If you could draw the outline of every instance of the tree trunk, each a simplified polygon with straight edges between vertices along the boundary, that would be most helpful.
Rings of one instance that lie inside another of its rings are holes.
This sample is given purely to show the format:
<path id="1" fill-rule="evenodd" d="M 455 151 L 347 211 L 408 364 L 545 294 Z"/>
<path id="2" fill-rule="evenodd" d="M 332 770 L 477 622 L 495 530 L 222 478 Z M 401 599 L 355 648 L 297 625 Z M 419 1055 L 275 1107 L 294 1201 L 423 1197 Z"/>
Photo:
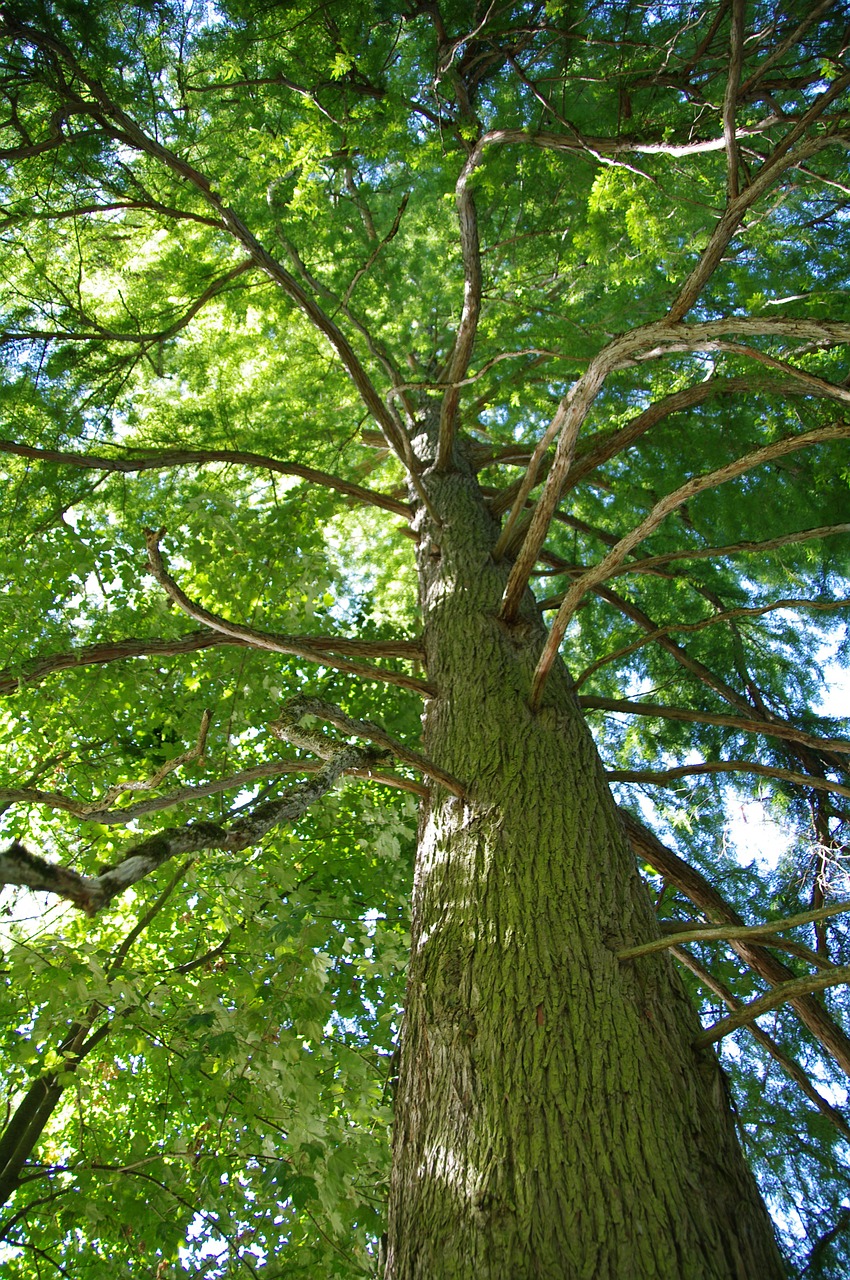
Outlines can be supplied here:
<path id="1" fill-rule="evenodd" d="M 421 823 L 414 892 L 412 946 L 398 1088 L 386 1277 L 391 1280 L 515 1280 L 526 1278 L 772 1280 L 785 1274 L 768 1216 L 737 1144 L 724 1078 L 713 1053 L 692 1050 L 700 1025 L 666 955 L 619 963 L 615 950 L 658 933 L 648 894 L 641 883 L 599 760 L 562 664 L 552 673 L 540 711 L 529 710 L 530 681 L 546 632 L 529 592 L 520 622 L 507 627 L 496 617 L 509 566 L 495 564 L 490 553 L 497 531 L 469 469 L 427 476 L 428 491 L 442 528 L 419 510 L 419 567 L 429 679 L 438 690 L 424 717 L 426 751 L 468 788 L 465 802 L 436 787 Z"/>

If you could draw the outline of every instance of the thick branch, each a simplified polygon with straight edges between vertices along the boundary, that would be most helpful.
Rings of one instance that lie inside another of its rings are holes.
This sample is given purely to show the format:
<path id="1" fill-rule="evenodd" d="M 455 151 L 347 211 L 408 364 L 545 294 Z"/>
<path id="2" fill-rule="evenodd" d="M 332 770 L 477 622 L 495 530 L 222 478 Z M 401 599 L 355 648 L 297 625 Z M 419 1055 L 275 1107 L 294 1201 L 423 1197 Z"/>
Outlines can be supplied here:
<path id="1" fill-rule="evenodd" d="M 745 0 L 732 0 L 729 67 L 723 105 L 723 128 L 725 148 L 727 154 L 728 196 L 730 201 L 736 200 L 739 194 L 738 173 L 738 157 L 735 122 L 736 109 L 743 62 Z"/>
<path id="2" fill-rule="evenodd" d="M 210 849 L 220 849 L 234 852 L 256 844 L 272 829 L 296 820 L 317 800 L 330 790 L 343 773 L 352 769 L 371 769 L 377 760 L 375 752 L 347 746 L 338 752 L 310 780 L 295 785 L 282 796 L 257 806 L 227 827 L 211 822 L 190 823 L 183 827 L 165 830 L 132 846 L 116 865 L 97 876 L 89 877 L 47 862 L 15 844 L 0 857 L 0 884 L 23 885 L 37 891 L 52 893 L 68 899 L 91 915 L 96 914 L 114 898 L 173 858 Z"/>
<path id="3" fill-rule="evenodd" d="M 18 671 L 0 670 L 0 696 L 17 693 L 23 685 L 39 682 L 55 672 L 140 657 L 163 658 L 225 645 L 247 647 L 247 642 L 205 628 L 171 640 L 155 638 L 146 639 L 126 638 L 32 659 L 22 664 Z M 415 642 L 401 641 L 379 641 L 369 642 L 338 637 L 317 635 L 292 637 L 294 643 L 316 653 L 373 657 L 394 657 L 418 661 L 423 657 L 422 647 Z"/>
<path id="4" fill-rule="evenodd" d="M 710 918 L 719 923 L 741 926 L 745 923 L 740 916 L 699 872 L 662 844 L 652 832 L 624 809 L 620 813 L 629 839 L 636 856 L 651 865 Z M 850 1077 L 850 1039 L 811 994 L 799 993 L 791 997 L 791 1003 L 803 1023 L 828 1051 L 846 1074 Z M 794 978 L 793 972 L 765 948 L 748 940 L 732 940 L 731 947 L 762 979 L 776 985 Z"/>
<path id="5" fill-rule="evenodd" d="M 583 153 L 599 158 L 609 158 L 633 155 L 663 155 L 677 158 L 723 151 L 727 144 L 723 136 L 689 140 L 685 142 L 631 139 L 622 137 L 618 139 L 582 134 L 570 124 L 570 134 L 559 134 L 546 131 L 531 132 L 520 129 L 493 129 L 481 136 L 478 146 L 528 145 L 542 149 L 565 153 Z M 777 125 L 778 119 L 775 114 L 754 125 L 735 130 L 736 141 L 742 141 L 762 135 Z M 804 119 L 810 124 L 810 113 L 800 119 L 800 126 Z"/>
<path id="6" fill-rule="evenodd" d="M 192 619 L 253 648 L 295 656 L 365 678 L 398 685 L 428 696 L 433 694 L 433 688 L 425 682 L 412 677 L 383 668 L 348 662 L 325 651 L 316 650 L 299 643 L 297 638 L 264 632 L 248 626 L 232 623 L 192 602 L 165 570 L 158 544 L 165 531 L 145 530 L 145 536 L 149 557 L 148 569 L 179 608 Z"/>
<path id="7" fill-rule="evenodd" d="M 482 276 L 476 206 L 470 184 L 473 173 L 481 162 L 483 149 L 479 144 L 471 153 L 461 173 L 456 186 L 456 199 L 465 276 L 462 314 L 454 345 L 444 376 L 449 385 L 442 400 L 437 458 L 437 469 L 444 470 L 450 466 L 453 450 L 457 409 L 461 393 L 459 383 L 466 375 L 473 349 L 481 306 Z"/>

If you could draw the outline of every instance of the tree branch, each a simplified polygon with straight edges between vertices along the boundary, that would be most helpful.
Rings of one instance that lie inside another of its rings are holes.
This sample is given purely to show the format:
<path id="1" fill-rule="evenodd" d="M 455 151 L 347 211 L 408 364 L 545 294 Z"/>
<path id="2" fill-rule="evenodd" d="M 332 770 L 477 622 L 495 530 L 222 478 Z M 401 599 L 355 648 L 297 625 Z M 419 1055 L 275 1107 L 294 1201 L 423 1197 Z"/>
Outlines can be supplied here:
<path id="1" fill-rule="evenodd" d="M 712 377 L 670 394 L 655 402 L 616 432 L 607 432 L 585 452 L 578 452 L 565 483 L 563 493 L 570 491 L 596 469 L 631 446 L 652 427 L 672 414 L 695 406 L 716 395 L 733 395 L 743 391 L 749 394 L 773 394 L 784 397 L 803 394 L 799 384 L 791 378 L 764 381 L 760 384 L 748 376 L 727 378 Z"/>
<path id="2" fill-rule="evenodd" d="M 745 0 L 732 0 L 729 66 L 722 112 L 724 140 L 727 157 L 727 172 L 728 198 L 730 202 L 736 200 L 739 194 L 738 173 L 738 156 L 736 134 L 735 117 L 743 63 L 743 55 Z"/>
<path id="3" fill-rule="evenodd" d="M 421 754 L 412 750 L 387 733 L 383 728 L 373 722 L 354 719 L 346 715 L 339 707 L 316 698 L 300 695 L 288 700 L 280 719 L 269 727 L 272 732 L 297 742 L 292 732 L 299 720 L 308 715 L 322 719 L 349 734 L 364 738 L 391 753 L 398 759 L 438 782 L 458 798 L 465 798 L 466 790 L 458 780 Z M 338 744 L 331 739 L 304 739 L 304 745 L 322 755 L 337 748 Z"/>
<path id="4" fill-rule="evenodd" d="M 47 462 L 106 472 L 135 473 L 184 466 L 198 466 L 210 463 L 221 463 L 254 467 L 280 474 L 299 477 L 315 484 L 340 492 L 356 501 L 379 507 L 408 519 L 411 512 L 409 505 L 388 495 L 382 494 L 300 463 L 280 461 L 267 456 L 239 450 L 216 449 L 210 450 L 166 449 L 151 451 L 145 450 L 142 456 L 109 458 L 103 456 L 37 448 L 0 438 L 0 452 Z"/>
<path id="5" fill-rule="evenodd" d="M 645 826 L 621 807 L 620 814 L 628 837 L 637 859 L 647 862 L 714 921 L 739 926 L 745 925 L 743 919 L 699 872 L 670 850 Z M 850 1077 L 850 1038 L 811 994 L 802 992 L 791 996 L 790 1002 L 803 1023 L 831 1055 L 846 1074 Z M 745 940 L 735 939 L 730 942 L 733 949 L 762 979 L 775 985 L 795 978 L 793 972 L 761 945 Z"/>
<path id="6" fill-rule="evenodd" d="M 846 1139 L 850 1139 L 850 1125 L 841 1112 L 824 1098 L 812 1084 L 804 1069 L 784 1052 L 756 1023 L 749 1023 L 748 1028 L 755 1041 L 767 1051 L 814 1105 L 836 1128 Z M 720 997 L 734 1011 L 741 1007 L 741 1003 L 728 988 L 711 974 L 685 950 L 673 947 L 672 953 L 678 962 L 687 968 L 710 990 Z"/>
<path id="7" fill-rule="evenodd" d="M 295 656 L 359 676 L 407 688 L 426 696 L 432 696 L 434 691 L 431 686 L 417 678 L 383 668 L 348 662 L 328 652 L 305 646 L 298 638 L 264 632 L 249 626 L 232 623 L 192 602 L 165 570 L 159 546 L 164 529 L 156 531 L 147 529 L 145 535 L 149 558 L 148 569 L 173 601 L 188 617 L 225 635 L 242 642 L 252 648 Z"/>
<path id="8" fill-rule="evenodd" d="M 762 720 L 651 703 L 634 702 L 626 699 L 615 699 L 582 694 L 578 701 L 584 709 L 676 720 L 692 723 L 702 723 L 740 729 L 748 732 L 799 743 L 814 750 L 832 751 L 841 754 L 850 753 L 850 742 L 839 739 L 818 738 L 788 724 L 774 724 L 769 720 Z"/>
<path id="9" fill-rule="evenodd" d="M 686 943 L 704 941 L 727 941 L 745 939 L 755 940 L 830 917 L 850 911 L 850 900 L 828 905 L 817 910 L 800 913 L 779 920 L 752 926 L 712 925 L 685 925 L 681 929 L 677 926 L 676 933 L 617 951 L 616 955 L 619 960 L 633 959 Z"/>
<path id="10" fill-rule="evenodd" d="M 767 718 L 749 701 L 702 663 L 690 655 L 685 649 L 670 638 L 670 633 L 694 631 L 727 618 L 718 614 L 694 624 L 672 624 L 661 628 L 638 606 L 605 587 L 598 587 L 597 594 L 647 632 L 646 641 L 652 640 L 672 656 L 676 662 L 687 670 L 708 688 L 719 694 L 721 698 L 749 718 Z M 776 716 L 768 723 L 785 723 Z M 762 610 L 767 611 L 768 605 Z"/>
<path id="11" fill-rule="evenodd" d="M 407 466 L 404 444 L 398 428 L 349 342 L 334 322 L 270 253 L 260 243 L 232 207 L 227 207 L 203 174 L 147 133 L 111 98 L 99 81 L 85 72 L 68 46 L 56 37 L 20 22 L 5 10 L 0 32 L 51 54 L 65 65 L 90 97 L 77 96 L 65 82 L 51 87 L 79 112 L 89 114 L 114 141 L 147 155 L 197 191 L 200 197 L 216 214 L 221 224 L 246 250 L 254 264 L 290 297 L 318 331 L 328 340 L 349 375 L 366 407 L 384 433 L 388 442 Z"/>
<path id="12" fill-rule="evenodd" d="M 844 523 L 803 530 L 757 542 L 747 541 L 715 547 L 686 548 L 654 556 L 644 557 L 617 571 L 612 577 L 638 572 L 650 572 L 660 567 L 679 560 L 719 559 L 741 554 L 755 554 L 765 551 L 775 550 L 788 545 L 850 532 L 850 524 Z M 846 606 L 850 601 L 844 598 L 833 601 L 808 601 L 797 597 L 785 602 L 778 602 L 769 606 L 759 606 L 752 609 L 745 609 L 724 611 L 723 618 L 733 613 L 740 616 L 756 614 L 777 608 L 790 607 L 830 608 Z"/>
<path id="13" fill-rule="evenodd" d="M 850 787 L 816 775 L 806 774 L 744 760 L 732 760 L 697 763 L 675 767 L 663 771 L 641 770 L 606 770 L 608 781 L 643 783 L 660 786 L 667 786 L 684 777 L 732 773 L 744 773 L 773 778 L 789 782 L 795 785 L 840 795 L 850 798 Z"/>
<path id="14" fill-rule="evenodd" d="M 62 1073 L 50 1072 L 35 1079 L 18 1103 L 0 1138 L 0 1204 L 5 1203 L 22 1182 L 21 1171 L 40 1138 L 65 1089 L 61 1075 L 75 1072 L 82 1061 L 108 1034 L 115 1021 L 114 1017 L 107 1020 L 91 1035 L 92 1027 L 103 1009 L 99 1003 L 91 1002 L 84 1016 L 73 1022 L 60 1043 L 57 1052 L 63 1059 Z M 191 865 L 191 860 L 182 866 L 123 939 L 109 960 L 105 972 L 107 982 L 116 975 L 136 940 L 161 910 Z M 0 855 L 0 864 L 16 851 L 18 861 L 31 869 L 46 868 L 61 879 L 65 870 L 42 861 L 16 843 L 5 855 Z M 17 1220 L 16 1216 L 0 1226 L 0 1236 Z M 131 1006 L 122 1009 L 122 1015 L 133 1011 Z M 77 873 L 67 872 L 70 877 Z"/>
<path id="15" fill-rule="evenodd" d="M 22 664 L 18 670 L 0 670 L 0 696 L 17 693 L 23 685 L 39 682 L 55 672 L 142 657 L 160 658 L 198 651 L 212 647 L 226 646 L 249 647 L 247 642 L 205 628 L 171 640 L 156 638 L 145 639 L 127 638 L 81 647 L 77 649 L 30 660 Z M 361 641 L 332 636 L 292 636 L 294 643 L 321 655 L 336 653 L 362 657 L 378 656 L 421 661 L 424 655 L 420 644 L 410 641 Z"/>
<path id="16" fill-rule="evenodd" d="M 779 985 L 764 995 L 742 1006 L 734 1013 L 720 1020 L 708 1028 L 693 1041 L 694 1049 L 703 1049 L 720 1040 L 738 1028 L 748 1025 L 761 1015 L 791 1001 L 795 997 L 836 986 L 850 983 L 850 965 L 826 972 L 792 979 Z"/>
<path id="17" fill-rule="evenodd" d="M 228 284 L 255 267 L 254 259 L 249 258 L 240 263 L 210 284 L 176 321 L 164 329 L 148 333 L 130 333 L 97 327 L 90 331 L 43 330 L 5 331 L 0 334 L 0 346 L 11 343 L 29 341 L 103 341 L 150 345 L 168 341 L 182 331 L 210 300 L 222 292 Z"/>
<path id="18" fill-rule="evenodd" d="M 453 452 L 457 409 L 461 393 L 459 383 L 466 375 L 471 357 L 481 308 L 482 276 L 476 205 L 470 184 L 474 172 L 483 158 L 484 148 L 479 144 L 473 149 L 456 183 L 456 203 L 460 228 L 461 247 L 465 278 L 462 314 L 454 345 L 443 377 L 450 384 L 444 395 L 441 406 L 439 436 L 436 465 L 439 470 L 445 470 L 450 466 Z"/>
<path id="19" fill-rule="evenodd" d="M 850 75 L 844 75 L 832 82 L 827 90 L 819 94 L 811 106 L 776 145 L 753 179 L 736 198 L 729 200 L 725 211 L 717 223 L 706 247 L 667 314 L 667 319 L 672 322 L 680 321 L 694 305 L 719 264 L 726 249 L 736 233 L 746 211 L 768 190 L 780 173 L 815 154 L 835 140 L 828 137 L 812 138 L 793 149 L 809 128 L 850 83 Z"/>
<path id="20" fill-rule="evenodd" d="M 530 700 L 532 708 L 539 706 L 544 686 L 569 622 L 585 593 L 605 581 L 632 551 L 662 523 L 666 516 L 699 493 L 718 486 L 766 462 L 813 445 L 850 437 L 850 423 L 836 422 L 828 426 L 796 436 L 784 438 L 772 444 L 753 451 L 714 471 L 691 479 L 658 502 L 643 521 L 620 541 L 599 564 L 586 571 L 569 589 L 553 623 L 534 675 Z"/>
<path id="21" fill-rule="evenodd" d="M 514 528 L 537 481 L 543 458 L 553 440 L 559 438 L 548 475 L 504 591 L 500 615 L 507 623 L 515 620 L 522 595 L 531 576 L 570 471 L 578 433 L 609 374 L 644 360 L 657 359 L 681 350 L 702 351 L 724 335 L 794 337 L 821 344 L 850 343 L 850 325 L 784 317 L 752 318 L 732 318 L 687 325 L 666 320 L 643 325 L 614 339 L 593 358 L 584 374 L 575 382 L 561 402 L 535 450 L 509 516 L 492 554 L 499 558 L 511 543 Z M 835 387 L 837 398 L 850 400 L 850 391 Z"/>
<path id="22" fill-rule="evenodd" d="M 294 785 L 282 796 L 258 805 L 226 827 L 212 822 L 194 822 L 179 828 L 167 829 L 130 847 L 119 862 L 97 876 L 90 877 L 47 862 L 16 843 L 0 856 L 0 884 L 21 885 L 67 898 L 90 915 L 96 914 L 114 898 L 173 858 L 210 849 L 219 849 L 234 852 L 256 844 L 272 829 L 296 820 L 316 801 L 332 788 L 342 774 L 351 769 L 371 770 L 378 758 L 373 750 L 344 746 L 310 780 Z"/>

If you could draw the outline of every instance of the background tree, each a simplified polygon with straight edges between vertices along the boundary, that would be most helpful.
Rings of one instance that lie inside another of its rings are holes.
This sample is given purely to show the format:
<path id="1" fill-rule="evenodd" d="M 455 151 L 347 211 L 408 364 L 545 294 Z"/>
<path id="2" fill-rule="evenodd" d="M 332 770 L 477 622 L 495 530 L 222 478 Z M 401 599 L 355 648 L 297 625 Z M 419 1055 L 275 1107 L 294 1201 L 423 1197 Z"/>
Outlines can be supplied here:
<path id="1" fill-rule="evenodd" d="M 741 1142 L 781 1232 L 785 1263 L 801 1276 L 844 1275 L 850 1262 L 845 1092 L 847 766 L 846 724 L 823 699 L 823 667 L 847 604 L 847 151 L 850 16 L 842 3 L 469 4 L 66 3 L 3 7 L 3 459 L 3 824 L 0 882 L 37 891 L 5 898 L 0 1256 L 25 1277 L 181 1276 L 781 1276 L 784 1266 L 737 1144 Z M 788 833 L 782 857 L 742 866 L 726 841 L 731 801 L 768 803 Z M 389 1237 L 384 1237 L 390 1107 L 396 1111 Z M 713 1045 L 719 1042 L 737 1103 L 734 1120 Z"/>

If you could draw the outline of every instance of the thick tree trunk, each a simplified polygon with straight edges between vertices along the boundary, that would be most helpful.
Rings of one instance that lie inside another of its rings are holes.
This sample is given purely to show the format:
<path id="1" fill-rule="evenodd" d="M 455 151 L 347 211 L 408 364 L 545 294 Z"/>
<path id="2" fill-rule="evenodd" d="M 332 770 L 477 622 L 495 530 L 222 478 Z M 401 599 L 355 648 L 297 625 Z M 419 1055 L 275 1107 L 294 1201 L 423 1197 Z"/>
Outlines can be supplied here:
<path id="1" fill-rule="evenodd" d="M 421 826 L 415 884 L 412 947 L 397 1104 L 386 1280 L 522 1280 L 526 1278 L 772 1280 L 785 1274 L 770 1222 L 738 1146 L 722 1073 L 713 1053 L 692 1050 L 698 1023 L 667 957 L 618 962 L 615 950 L 658 933 L 597 755 L 562 666 L 551 674 L 539 713 L 528 709 L 529 682 L 545 633 L 530 596 L 520 623 L 507 628 L 496 617 L 507 573 L 489 554 L 497 532 L 469 471 L 428 476 L 428 492 L 443 525 L 438 529 L 420 512 L 420 575 L 429 678 L 439 690 L 426 711 L 425 736 L 428 754 L 468 787 L 466 802 L 436 787 Z"/>

